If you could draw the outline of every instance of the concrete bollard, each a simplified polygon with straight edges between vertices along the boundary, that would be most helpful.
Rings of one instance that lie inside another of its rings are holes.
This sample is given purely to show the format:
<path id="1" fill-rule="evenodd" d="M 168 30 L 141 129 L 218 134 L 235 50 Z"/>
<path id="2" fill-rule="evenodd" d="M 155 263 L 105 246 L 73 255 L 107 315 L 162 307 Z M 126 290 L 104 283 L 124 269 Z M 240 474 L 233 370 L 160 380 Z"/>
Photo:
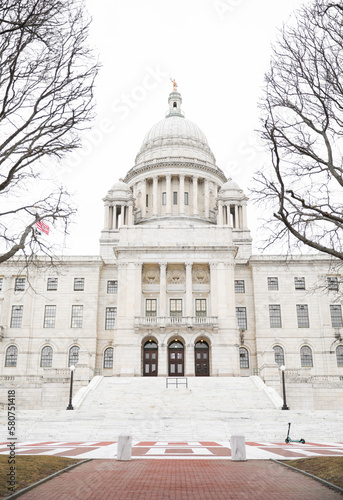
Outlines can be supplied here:
<path id="1" fill-rule="evenodd" d="M 132 450 L 132 436 L 122 435 L 120 435 L 118 439 L 117 452 L 117 460 L 120 461 L 129 461 L 131 460 Z"/>
<path id="2" fill-rule="evenodd" d="M 245 437 L 243 436 L 238 435 L 236 436 L 231 436 L 230 442 L 231 450 L 231 457 L 233 461 L 246 461 L 246 454 Z"/>

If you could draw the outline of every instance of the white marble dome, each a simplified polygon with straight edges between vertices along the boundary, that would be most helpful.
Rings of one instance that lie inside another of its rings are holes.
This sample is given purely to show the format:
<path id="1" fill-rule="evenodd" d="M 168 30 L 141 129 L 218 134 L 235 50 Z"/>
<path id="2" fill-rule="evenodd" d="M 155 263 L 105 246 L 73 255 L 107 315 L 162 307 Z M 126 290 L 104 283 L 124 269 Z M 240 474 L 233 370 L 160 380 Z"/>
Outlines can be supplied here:
<path id="1" fill-rule="evenodd" d="M 166 118 L 160 121 L 153 126 L 145 136 L 140 150 L 137 155 L 136 160 L 136 166 L 146 162 L 160 160 L 168 158 L 183 158 L 208 163 L 215 168 L 215 158 L 209 146 L 205 135 L 201 129 L 193 122 L 183 117 L 183 112 L 179 109 L 175 111 L 171 108 Z"/>
<path id="2" fill-rule="evenodd" d="M 130 198 L 131 194 L 131 190 L 128 184 L 127 184 L 121 179 L 113 185 L 109 191 L 107 195 L 107 198 L 109 198 L 113 200 L 124 201 Z"/>

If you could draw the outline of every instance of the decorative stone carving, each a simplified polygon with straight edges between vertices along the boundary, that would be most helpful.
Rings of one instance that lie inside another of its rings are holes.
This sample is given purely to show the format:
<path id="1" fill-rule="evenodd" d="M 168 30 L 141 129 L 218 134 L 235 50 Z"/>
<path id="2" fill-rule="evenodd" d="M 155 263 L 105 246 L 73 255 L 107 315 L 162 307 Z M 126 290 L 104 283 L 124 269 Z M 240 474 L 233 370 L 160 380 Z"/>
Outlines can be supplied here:
<path id="1" fill-rule="evenodd" d="M 167 273 L 167 283 L 170 284 L 184 284 L 185 282 L 185 270 L 183 265 L 175 265 L 173 266 L 168 266 Z"/>
<path id="2" fill-rule="evenodd" d="M 149 285 L 155 284 L 159 284 L 160 282 L 160 275 L 159 266 L 157 265 L 144 265 L 143 274 L 143 284 L 151 284 Z"/>
<path id="3" fill-rule="evenodd" d="M 196 265 L 196 263 L 193 267 L 193 283 L 200 284 L 208 284 L 210 281 L 210 275 L 208 265 Z"/>

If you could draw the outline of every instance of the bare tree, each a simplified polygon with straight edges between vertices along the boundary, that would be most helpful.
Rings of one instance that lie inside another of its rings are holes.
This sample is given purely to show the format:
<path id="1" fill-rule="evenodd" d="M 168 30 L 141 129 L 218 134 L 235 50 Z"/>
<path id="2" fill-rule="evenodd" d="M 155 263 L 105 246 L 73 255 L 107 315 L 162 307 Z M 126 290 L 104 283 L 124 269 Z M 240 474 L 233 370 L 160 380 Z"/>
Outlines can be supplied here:
<path id="1" fill-rule="evenodd" d="M 65 188 L 55 186 L 51 193 L 36 194 L 39 180 L 45 178 L 51 164 L 60 161 L 67 153 L 80 146 L 79 133 L 93 117 L 93 88 L 98 65 L 87 45 L 89 21 L 85 16 L 83 0 L 3 0 L 0 6 L 0 193 L 1 197 L 0 220 L 0 241 L 4 253 L 0 257 L 1 263 L 19 253 L 27 255 L 41 251 L 48 255 L 52 254 L 49 244 L 36 233 L 36 223 L 42 220 L 55 227 L 62 223 L 63 230 L 67 231 L 70 216 L 76 213 Z M 28 197 L 28 191 L 33 195 Z"/>
<path id="2" fill-rule="evenodd" d="M 272 167 L 259 171 L 255 177 L 254 198 L 271 210 L 267 220 L 270 234 L 265 246 L 286 238 L 293 245 L 305 245 L 343 260 L 343 72 L 343 2 L 330 2 L 323 0 L 316 0 L 295 13 L 288 25 L 284 26 L 273 48 L 270 69 L 266 76 L 266 91 L 261 103 L 262 113 L 262 138 L 270 150 Z"/>

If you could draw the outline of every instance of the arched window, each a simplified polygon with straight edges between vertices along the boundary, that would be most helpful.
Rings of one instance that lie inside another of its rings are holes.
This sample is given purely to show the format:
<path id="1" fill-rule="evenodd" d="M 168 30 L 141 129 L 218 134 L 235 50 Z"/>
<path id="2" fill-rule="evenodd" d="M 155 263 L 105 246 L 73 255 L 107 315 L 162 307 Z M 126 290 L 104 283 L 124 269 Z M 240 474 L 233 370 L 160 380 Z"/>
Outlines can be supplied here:
<path id="1" fill-rule="evenodd" d="M 339 367 L 343 367 L 343 345 L 338 345 L 340 346 L 337 346 L 336 350 L 337 366 Z"/>
<path id="2" fill-rule="evenodd" d="M 240 347 L 239 349 L 240 367 L 241 368 L 249 368 L 249 354 L 247 349 L 243 347 Z"/>
<path id="3" fill-rule="evenodd" d="M 284 351 L 282 347 L 278 345 L 273 347 L 274 353 L 274 358 L 276 363 L 280 366 L 284 365 Z"/>
<path id="4" fill-rule="evenodd" d="M 312 351 L 310 347 L 308 346 L 302 346 L 300 350 L 301 360 L 301 367 L 312 367 L 313 365 Z"/>
<path id="5" fill-rule="evenodd" d="M 106 368 L 113 368 L 113 349 L 114 348 L 110 347 L 106 349 L 104 353 L 104 360 L 103 367 Z"/>
<path id="6" fill-rule="evenodd" d="M 177 103 L 175 101 L 173 104 L 174 109 L 175 108 L 177 107 Z"/>
<path id="7" fill-rule="evenodd" d="M 5 366 L 8 367 L 16 367 L 17 365 L 18 350 L 17 347 L 12 345 L 7 348 L 5 362 Z"/>
<path id="8" fill-rule="evenodd" d="M 69 355 L 69 363 L 68 365 L 69 367 L 73 365 L 74 367 L 78 363 L 79 357 L 79 352 L 80 348 L 78 346 L 74 346 L 70 348 Z"/>
<path id="9" fill-rule="evenodd" d="M 53 350 L 52 347 L 48 346 L 44 346 L 41 352 L 41 361 L 40 366 L 43 367 L 52 367 Z"/>

